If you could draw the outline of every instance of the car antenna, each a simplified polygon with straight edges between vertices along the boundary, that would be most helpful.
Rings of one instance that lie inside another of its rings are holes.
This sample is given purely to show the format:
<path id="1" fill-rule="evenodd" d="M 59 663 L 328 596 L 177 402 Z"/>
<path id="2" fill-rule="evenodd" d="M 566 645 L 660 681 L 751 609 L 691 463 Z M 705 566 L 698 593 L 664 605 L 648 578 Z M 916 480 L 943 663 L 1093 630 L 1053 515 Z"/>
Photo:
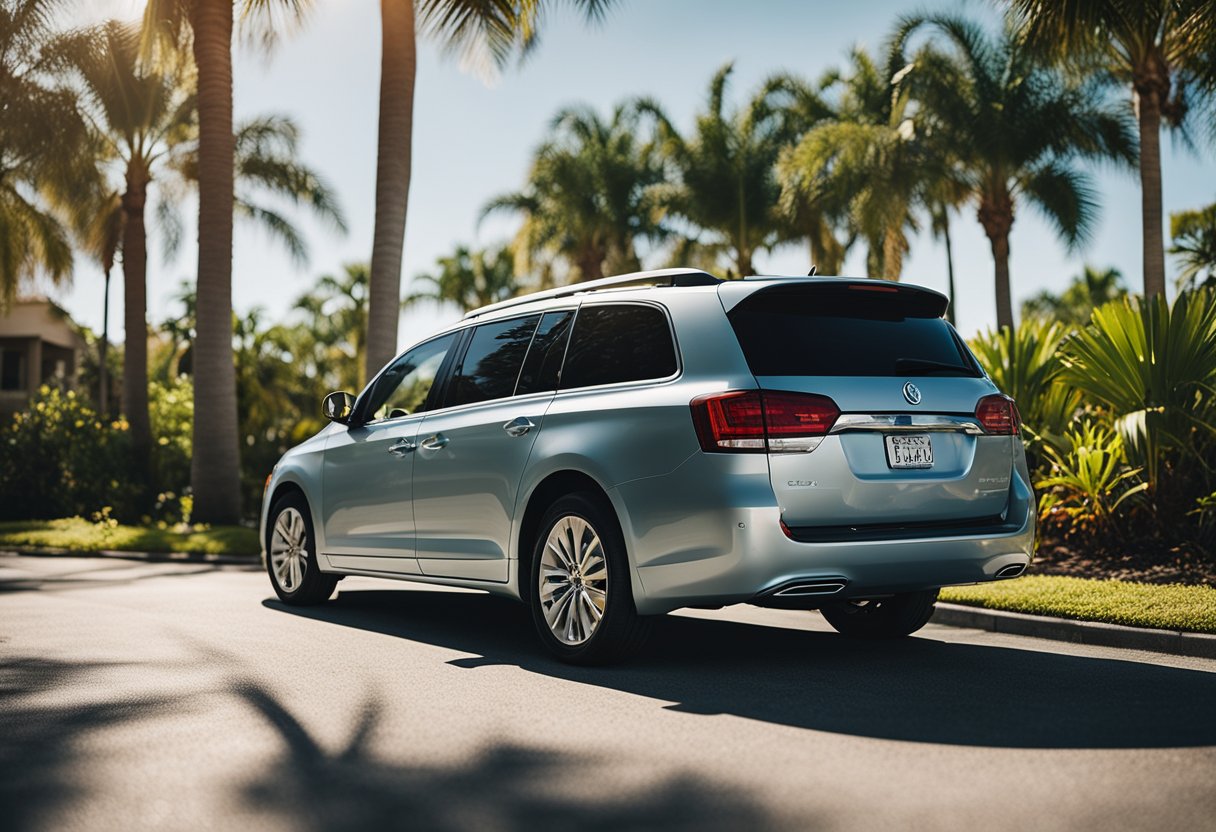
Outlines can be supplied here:
<path id="1" fill-rule="evenodd" d="M 815 276 L 817 273 L 817 265 L 812 264 L 807 276 Z"/>

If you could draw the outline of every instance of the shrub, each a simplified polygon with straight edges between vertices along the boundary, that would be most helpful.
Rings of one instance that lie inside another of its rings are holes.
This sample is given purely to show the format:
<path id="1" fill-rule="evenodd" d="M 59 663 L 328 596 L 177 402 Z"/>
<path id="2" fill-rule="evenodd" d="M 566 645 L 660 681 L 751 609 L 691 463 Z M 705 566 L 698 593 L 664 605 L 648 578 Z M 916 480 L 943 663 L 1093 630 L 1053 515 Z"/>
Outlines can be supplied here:
<path id="1" fill-rule="evenodd" d="M 74 392 L 43 386 L 26 411 L 17 413 L 0 433 L 0 519 L 52 518 L 76 515 L 89 516 L 110 506 L 117 517 L 128 518 L 135 516 L 139 489 L 133 479 L 129 431 L 125 421 L 104 421 L 84 398 Z"/>
<path id="2" fill-rule="evenodd" d="M 193 406 L 193 386 L 188 376 L 180 376 L 168 382 L 154 381 L 149 385 L 149 412 L 154 443 L 152 455 L 153 486 L 157 495 L 156 510 L 158 518 L 170 522 L 188 521 L 189 511 L 189 489 L 191 469 Z"/>
<path id="3" fill-rule="evenodd" d="M 1059 527 L 1067 536 L 1079 532 L 1110 537 L 1117 533 L 1116 514 L 1122 505 L 1143 492 L 1148 485 L 1138 479 L 1141 470 L 1127 466 L 1122 439 L 1113 429 L 1086 418 L 1075 428 L 1065 432 L 1063 449 L 1051 445 L 1045 446 L 1045 456 L 1049 466 L 1048 474 L 1035 485 L 1040 491 L 1040 515 L 1045 525 Z"/>

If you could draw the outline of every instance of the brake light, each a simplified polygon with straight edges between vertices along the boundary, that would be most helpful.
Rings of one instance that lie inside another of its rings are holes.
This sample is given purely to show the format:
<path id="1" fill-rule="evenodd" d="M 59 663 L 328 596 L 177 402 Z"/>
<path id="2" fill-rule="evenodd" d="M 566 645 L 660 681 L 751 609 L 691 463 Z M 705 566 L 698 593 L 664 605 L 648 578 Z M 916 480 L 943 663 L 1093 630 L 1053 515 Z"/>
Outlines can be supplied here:
<path id="1" fill-rule="evenodd" d="M 1021 424 L 1020 414 L 1013 399 L 1002 394 L 994 394 L 981 398 L 977 406 L 976 415 L 986 433 L 996 435 L 1013 435 L 1019 433 Z"/>
<path id="2" fill-rule="evenodd" d="M 830 398 L 812 394 L 747 390 L 700 396 L 690 403 L 694 424 L 702 449 L 709 452 L 758 452 L 809 451 L 814 449 L 839 417 L 839 409 Z"/>

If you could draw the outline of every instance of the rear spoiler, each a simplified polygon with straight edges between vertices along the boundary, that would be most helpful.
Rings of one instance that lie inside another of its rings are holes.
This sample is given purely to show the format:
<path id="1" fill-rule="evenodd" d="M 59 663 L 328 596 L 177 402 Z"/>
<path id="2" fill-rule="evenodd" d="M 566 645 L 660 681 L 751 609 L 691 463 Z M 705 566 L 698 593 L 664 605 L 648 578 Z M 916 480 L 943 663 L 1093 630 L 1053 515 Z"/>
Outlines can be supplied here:
<path id="1" fill-rule="evenodd" d="M 838 298 L 855 293 L 858 298 L 867 296 L 908 305 L 910 313 L 916 317 L 944 317 L 949 303 L 948 297 L 935 290 L 911 284 L 868 278 L 816 277 L 750 277 L 743 280 L 725 281 L 719 285 L 718 292 L 724 308 L 728 313 L 746 299 L 760 293 L 781 292 L 820 292 Z"/>

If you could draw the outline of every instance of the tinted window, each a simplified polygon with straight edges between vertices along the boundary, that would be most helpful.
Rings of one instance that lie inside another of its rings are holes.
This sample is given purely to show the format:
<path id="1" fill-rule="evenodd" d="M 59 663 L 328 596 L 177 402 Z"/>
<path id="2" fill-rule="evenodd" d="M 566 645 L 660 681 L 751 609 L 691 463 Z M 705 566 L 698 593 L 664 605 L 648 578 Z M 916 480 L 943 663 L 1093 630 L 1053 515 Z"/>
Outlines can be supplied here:
<path id="1" fill-rule="evenodd" d="M 25 388 L 24 373 L 26 362 L 26 357 L 24 352 L 11 349 L 0 349 L 0 390 L 21 390 Z"/>
<path id="2" fill-rule="evenodd" d="M 642 305 L 596 306 L 582 307 L 577 314 L 560 384 L 562 389 L 667 377 L 673 374 L 677 367 L 672 336 L 665 313 L 655 307 Z"/>
<path id="3" fill-rule="evenodd" d="M 556 390 L 571 324 L 574 315 L 573 311 L 546 312 L 537 329 L 520 375 L 516 391 L 517 395 L 529 393 Z"/>
<path id="4" fill-rule="evenodd" d="M 369 421 L 398 417 L 422 411 L 426 408 L 427 399 L 444 359 L 454 343 L 457 335 L 453 333 L 419 345 L 394 361 L 377 380 L 371 392 L 365 412 Z"/>
<path id="5" fill-rule="evenodd" d="M 948 324 L 939 317 L 941 301 L 935 296 L 909 290 L 851 290 L 841 287 L 794 287 L 757 292 L 734 308 L 729 317 L 752 372 L 758 376 L 977 376 L 981 374 Z"/>
<path id="6" fill-rule="evenodd" d="M 540 314 L 491 323 L 476 327 L 461 363 L 453 377 L 445 402 L 446 407 L 508 397 L 512 395 L 534 332 L 540 319 Z"/>

